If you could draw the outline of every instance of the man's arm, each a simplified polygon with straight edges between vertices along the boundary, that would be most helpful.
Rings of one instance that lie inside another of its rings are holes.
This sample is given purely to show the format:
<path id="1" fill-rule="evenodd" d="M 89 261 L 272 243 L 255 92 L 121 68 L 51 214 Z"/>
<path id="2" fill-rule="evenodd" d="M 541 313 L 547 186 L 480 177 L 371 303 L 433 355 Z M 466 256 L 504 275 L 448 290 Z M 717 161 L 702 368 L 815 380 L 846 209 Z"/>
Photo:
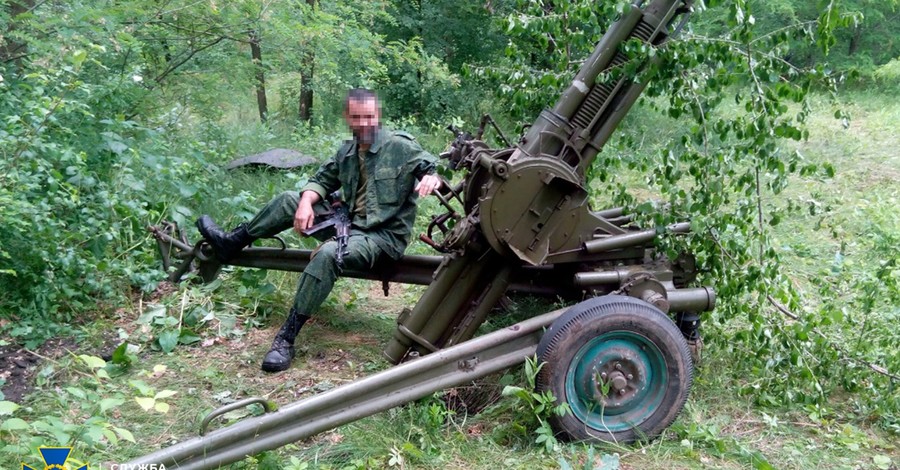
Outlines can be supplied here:
<path id="1" fill-rule="evenodd" d="M 300 233 L 304 230 L 313 226 L 315 214 L 312 206 L 323 198 L 314 190 L 306 190 L 301 193 L 301 197 L 297 209 L 295 213 L 293 227 L 296 232 Z"/>
<path id="2" fill-rule="evenodd" d="M 426 196 L 439 189 L 442 183 L 440 177 L 435 174 L 425 174 L 421 179 L 415 188 L 421 198 L 422 197 Z"/>
<path id="3" fill-rule="evenodd" d="M 436 168 L 437 158 L 432 155 L 423 149 L 417 143 L 413 145 L 416 147 L 414 155 L 410 159 L 408 163 L 411 172 L 416 178 L 420 180 L 414 189 L 421 198 L 430 194 L 441 186 L 441 179 L 436 173 Z"/>
<path id="4" fill-rule="evenodd" d="M 314 211 L 312 206 L 324 198 L 328 194 L 332 193 L 340 188 L 339 172 L 337 162 L 338 156 L 342 154 L 344 147 L 341 147 L 335 155 L 322 164 L 314 175 L 301 190 L 301 197 L 295 214 L 293 227 L 296 232 L 301 233 L 301 231 L 309 228 L 313 225 L 315 216 Z"/>
<path id="5" fill-rule="evenodd" d="M 345 147 L 341 147 L 335 155 L 324 162 L 301 190 L 301 192 L 310 191 L 314 191 L 323 199 L 329 194 L 339 189 L 340 187 L 339 173 L 337 159 Z"/>

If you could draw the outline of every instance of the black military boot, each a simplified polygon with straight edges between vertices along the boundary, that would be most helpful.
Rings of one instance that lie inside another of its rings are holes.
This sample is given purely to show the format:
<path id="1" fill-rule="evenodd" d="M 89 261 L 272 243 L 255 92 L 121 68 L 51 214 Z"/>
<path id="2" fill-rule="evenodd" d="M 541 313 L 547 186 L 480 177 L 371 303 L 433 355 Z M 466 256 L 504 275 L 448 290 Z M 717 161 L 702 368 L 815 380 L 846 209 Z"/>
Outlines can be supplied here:
<path id="1" fill-rule="evenodd" d="M 275 336 L 271 348 L 264 357 L 261 367 L 264 372 L 276 372 L 288 369 L 295 354 L 294 342 L 297 335 L 304 324 L 311 316 L 302 314 L 292 308 L 287 319 Z"/>
<path id="2" fill-rule="evenodd" d="M 226 232 L 220 227 L 207 215 L 201 215 L 196 222 L 197 227 L 203 237 L 213 249 L 216 257 L 220 262 L 225 263 L 231 259 L 245 247 L 250 245 L 254 240 L 247 231 L 246 224 L 242 224 L 230 232 Z"/>

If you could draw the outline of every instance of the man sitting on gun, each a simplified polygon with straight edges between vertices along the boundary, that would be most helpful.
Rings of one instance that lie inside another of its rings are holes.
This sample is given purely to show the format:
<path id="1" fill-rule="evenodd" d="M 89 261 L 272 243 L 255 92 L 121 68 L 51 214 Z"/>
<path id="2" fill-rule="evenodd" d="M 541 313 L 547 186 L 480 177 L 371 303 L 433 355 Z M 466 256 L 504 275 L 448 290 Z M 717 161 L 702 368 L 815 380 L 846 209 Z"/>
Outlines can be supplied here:
<path id="1" fill-rule="evenodd" d="M 264 372 L 286 371 L 295 355 L 294 340 L 303 325 L 328 296 L 342 268 L 357 270 L 370 270 L 380 256 L 385 255 L 395 260 L 401 257 L 408 243 L 415 219 L 417 196 L 429 195 L 442 184 L 440 178 L 434 174 L 436 158 L 425 150 L 407 133 L 382 130 L 380 124 L 380 103 L 375 93 L 365 89 L 354 89 L 349 91 L 344 104 L 344 117 L 353 137 L 342 145 L 334 156 L 325 162 L 300 192 L 284 192 L 265 205 L 249 223 L 243 224 L 226 233 L 207 215 L 201 215 L 196 225 L 221 262 L 226 262 L 258 238 L 270 237 L 290 227 L 299 233 L 312 227 L 315 215 L 313 205 L 340 188 L 351 219 L 351 230 L 342 259 L 338 256 L 339 244 L 334 240 L 326 242 L 315 251 L 310 262 L 301 275 L 294 302 L 288 317 L 275 336 L 270 350 L 264 357 L 261 367 Z"/>

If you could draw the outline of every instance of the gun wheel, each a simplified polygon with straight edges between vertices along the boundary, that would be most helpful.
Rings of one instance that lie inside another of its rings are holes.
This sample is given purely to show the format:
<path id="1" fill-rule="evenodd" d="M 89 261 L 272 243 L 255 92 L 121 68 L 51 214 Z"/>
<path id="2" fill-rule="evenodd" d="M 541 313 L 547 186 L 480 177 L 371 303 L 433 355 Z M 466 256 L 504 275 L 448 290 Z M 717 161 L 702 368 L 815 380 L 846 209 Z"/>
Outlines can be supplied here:
<path id="1" fill-rule="evenodd" d="M 621 443 L 656 437 L 673 422 L 682 409 L 688 397 L 692 380 L 693 367 L 689 347 L 677 327 L 664 313 L 644 301 L 631 297 L 612 295 L 590 299 L 575 305 L 555 321 L 541 339 L 537 350 L 539 360 L 544 363 L 537 377 L 538 392 L 551 391 L 559 403 L 567 403 L 572 411 L 564 415 L 550 417 L 550 423 L 562 437 L 577 441 L 611 441 Z"/>

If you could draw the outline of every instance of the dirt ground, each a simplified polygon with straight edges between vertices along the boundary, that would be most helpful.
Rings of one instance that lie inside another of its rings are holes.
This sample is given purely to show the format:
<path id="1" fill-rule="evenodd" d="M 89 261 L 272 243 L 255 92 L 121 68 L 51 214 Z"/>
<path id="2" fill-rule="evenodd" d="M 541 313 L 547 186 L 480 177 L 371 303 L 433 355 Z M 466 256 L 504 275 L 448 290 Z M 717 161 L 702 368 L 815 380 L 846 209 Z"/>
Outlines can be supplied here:
<path id="1" fill-rule="evenodd" d="M 34 378 L 46 361 L 53 361 L 71 352 L 96 356 L 107 359 L 118 343 L 114 335 L 103 339 L 102 346 L 96 350 L 86 351 L 81 350 L 76 340 L 70 337 L 54 338 L 47 341 L 35 350 L 28 350 L 20 344 L 12 343 L 0 347 L 0 380 L 5 381 L 0 389 L 4 396 L 3 400 L 19 403 L 34 389 Z"/>
<path id="2" fill-rule="evenodd" d="M 25 396 L 33 389 L 34 376 L 39 370 L 39 366 L 47 359 L 55 359 L 77 346 L 72 338 L 55 338 L 46 342 L 35 351 L 30 351 L 18 344 L 12 343 L 5 346 L 0 346 L 0 376 L 5 382 L 0 390 L 5 396 L 4 400 L 20 403 Z"/>

